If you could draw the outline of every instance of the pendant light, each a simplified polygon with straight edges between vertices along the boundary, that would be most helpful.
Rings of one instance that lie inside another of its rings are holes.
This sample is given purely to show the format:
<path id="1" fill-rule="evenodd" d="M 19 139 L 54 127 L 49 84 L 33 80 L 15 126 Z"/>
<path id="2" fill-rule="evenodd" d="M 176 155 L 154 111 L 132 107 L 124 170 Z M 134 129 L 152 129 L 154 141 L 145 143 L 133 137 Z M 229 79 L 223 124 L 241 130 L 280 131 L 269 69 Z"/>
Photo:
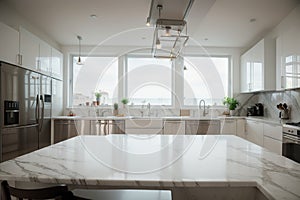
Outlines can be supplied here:
<path id="1" fill-rule="evenodd" d="M 77 38 L 79 41 L 79 55 L 78 60 L 76 64 L 79 65 L 83 65 L 83 63 L 81 59 L 81 43 L 82 37 L 78 35 Z"/>

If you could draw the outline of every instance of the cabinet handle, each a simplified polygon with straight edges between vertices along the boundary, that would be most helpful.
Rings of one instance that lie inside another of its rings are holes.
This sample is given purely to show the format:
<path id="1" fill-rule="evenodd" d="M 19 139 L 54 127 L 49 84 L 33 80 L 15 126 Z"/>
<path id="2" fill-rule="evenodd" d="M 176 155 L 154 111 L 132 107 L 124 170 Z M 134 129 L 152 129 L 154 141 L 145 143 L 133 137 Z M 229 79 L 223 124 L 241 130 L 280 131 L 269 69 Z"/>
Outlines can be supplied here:
<path id="1" fill-rule="evenodd" d="M 22 65 L 22 55 L 21 54 L 17 54 L 17 63 L 20 65 Z"/>

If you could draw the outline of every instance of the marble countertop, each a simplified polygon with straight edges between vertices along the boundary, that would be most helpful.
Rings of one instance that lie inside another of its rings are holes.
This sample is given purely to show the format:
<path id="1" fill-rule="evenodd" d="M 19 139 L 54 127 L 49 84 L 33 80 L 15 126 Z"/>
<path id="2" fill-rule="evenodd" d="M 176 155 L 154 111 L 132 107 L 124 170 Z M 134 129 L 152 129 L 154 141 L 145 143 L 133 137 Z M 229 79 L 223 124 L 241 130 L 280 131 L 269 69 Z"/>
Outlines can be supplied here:
<path id="1" fill-rule="evenodd" d="M 92 187 L 144 187 L 196 187 L 219 186 L 256 186 L 272 199 L 300 199 L 300 164 L 283 157 L 238 137 L 226 135 L 191 135 L 187 136 L 179 135 L 170 136 L 164 135 L 109 135 L 107 136 L 78 136 L 0 164 L 0 180 L 25 181 L 44 183 L 56 183 Z"/>
<path id="2" fill-rule="evenodd" d="M 119 117 L 115 116 L 106 116 L 102 117 L 90 116 L 55 116 L 51 118 L 54 120 L 60 119 L 65 120 L 73 119 L 71 120 L 130 120 L 132 119 L 137 120 L 141 119 L 142 120 L 221 120 L 217 117 L 199 117 L 181 116 L 173 116 L 155 117 L 148 117 L 130 116 Z"/>

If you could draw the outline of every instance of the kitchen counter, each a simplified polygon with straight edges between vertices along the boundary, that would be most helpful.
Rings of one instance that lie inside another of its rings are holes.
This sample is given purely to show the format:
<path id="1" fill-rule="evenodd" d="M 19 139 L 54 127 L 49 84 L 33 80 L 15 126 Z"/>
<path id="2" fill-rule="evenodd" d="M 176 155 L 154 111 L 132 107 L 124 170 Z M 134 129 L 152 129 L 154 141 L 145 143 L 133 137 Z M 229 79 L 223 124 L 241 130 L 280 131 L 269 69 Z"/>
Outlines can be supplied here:
<path id="1" fill-rule="evenodd" d="M 76 187 L 101 188 L 107 187 L 112 188 L 118 187 L 123 188 L 169 188 L 224 187 L 238 187 L 255 186 L 270 199 L 300 199 L 300 165 L 284 157 L 272 153 L 267 150 L 236 136 L 222 135 L 210 135 L 204 136 L 196 135 L 185 136 L 179 135 L 175 136 L 157 135 L 148 138 L 130 135 L 109 135 L 107 136 L 78 136 L 6 162 L 0 163 L 0 180 L 23 181 L 46 183 L 66 184 Z"/>

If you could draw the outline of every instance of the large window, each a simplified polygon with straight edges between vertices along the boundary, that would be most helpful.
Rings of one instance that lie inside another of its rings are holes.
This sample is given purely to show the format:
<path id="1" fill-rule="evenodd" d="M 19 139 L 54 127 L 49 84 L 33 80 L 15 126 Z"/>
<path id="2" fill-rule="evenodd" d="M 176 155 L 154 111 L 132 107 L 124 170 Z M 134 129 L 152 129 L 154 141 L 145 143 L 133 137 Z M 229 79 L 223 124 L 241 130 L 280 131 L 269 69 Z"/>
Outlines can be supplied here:
<path id="1" fill-rule="evenodd" d="M 82 60 L 84 60 L 84 65 L 77 65 L 76 62 L 79 57 L 73 57 L 73 95 L 71 101 L 73 106 L 84 105 L 91 105 L 94 100 L 95 102 L 95 92 L 101 92 L 100 105 L 111 105 L 115 102 L 117 102 L 118 88 L 118 57 L 89 57 L 88 58 L 82 57 Z"/>
<path id="2" fill-rule="evenodd" d="M 221 105 L 224 96 L 228 96 L 229 84 L 229 57 L 185 57 L 184 60 L 184 105 L 189 106 L 196 106 L 202 98 L 204 99 L 208 105 Z"/>
<path id="3" fill-rule="evenodd" d="M 150 57 L 138 55 L 126 55 L 119 58 L 117 57 L 99 56 L 83 57 L 84 65 L 76 65 L 77 57 L 73 57 L 70 86 L 70 106 L 91 105 L 96 101 L 95 92 L 100 92 L 102 95 L 100 101 L 101 106 L 109 106 L 125 97 L 129 99 L 129 105 L 135 105 L 139 106 L 148 104 L 155 105 L 176 106 L 198 106 L 200 100 L 204 99 L 207 105 L 221 105 L 224 97 L 230 94 L 229 78 L 230 72 L 230 64 L 229 57 L 216 57 L 190 56 L 184 57 L 184 63 L 182 60 L 158 59 Z M 183 104 L 179 105 L 178 102 Z"/>
<path id="4" fill-rule="evenodd" d="M 127 83 L 128 89 L 127 94 L 129 98 L 131 104 L 136 105 L 142 105 L 146 103 L 150 103 L 152 105 L 172 105 L 172 62 L 168 59 L 162 59 L 139 57 L 128 57 L 127 64 L 127 78 L 128 82 Z"/>

